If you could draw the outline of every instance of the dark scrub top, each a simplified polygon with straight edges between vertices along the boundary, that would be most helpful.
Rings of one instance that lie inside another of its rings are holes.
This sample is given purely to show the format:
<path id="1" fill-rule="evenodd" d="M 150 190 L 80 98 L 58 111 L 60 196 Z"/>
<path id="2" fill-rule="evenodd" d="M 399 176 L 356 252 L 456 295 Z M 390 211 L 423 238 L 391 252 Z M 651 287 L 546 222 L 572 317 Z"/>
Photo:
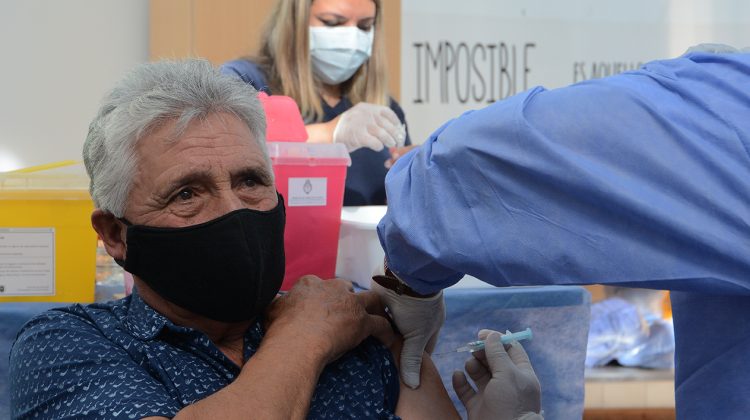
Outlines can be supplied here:
<path id="1" fill-rule="evenodd" d="M 377 205 L 384 205 L 386 201 L 384 182 L 387 171 L 384 164 L 390 157 L 389 150 L 385 148 L 379 152 L 366 148 L 361 148 L 349 154 L 353 164 L 348 168 L 345 187 L 344 200 L 344 206 Z M 221 68 L 221 73 L 237 76 L 259 90 L 271 93 L 267 85 L 267 78 L 263 71 L 257 64 L 247 60 L 241 59 L 225 63 Z M 353 106 L 350 101 L 345 95 L 337 105 L 331 108 L 325 101 L 321 100 L 323 111 L 323 122 L 330 121 Z M 405 124 L 404 112 L 395 100 L 390 99 L 390 107 L 398 117 L 401 122 Z M 405 144 L 410 146 L 411 142 L 407 131 Z"/>
<path id="2" fill-rule="evenodd" d="M 11 410 L 13 418 L 86 418 L 137 419 L 150 416 L 173 417 L 182 408 L 205 398 L 227 386 L 239 375 L 241 368 L 230 360 L 200 331 L 176 325 L 146 304 L 135 291 L 131 296 L 112 302 L 73 306 L 51 310 L 36 317 L 24 326 L 11 350 L 10 365 Z M 316 419 L 393 419 L 399 393 L 399 379 L 390 351 L 373 338 L 369 338 L 359 346 L 325 368 L 319 378 L 307 418 Z M 249 328 L 244 337 L 244 355 L 246 360 L 253 356 L 263 339 L 264 331 L 260 321 Z"/>

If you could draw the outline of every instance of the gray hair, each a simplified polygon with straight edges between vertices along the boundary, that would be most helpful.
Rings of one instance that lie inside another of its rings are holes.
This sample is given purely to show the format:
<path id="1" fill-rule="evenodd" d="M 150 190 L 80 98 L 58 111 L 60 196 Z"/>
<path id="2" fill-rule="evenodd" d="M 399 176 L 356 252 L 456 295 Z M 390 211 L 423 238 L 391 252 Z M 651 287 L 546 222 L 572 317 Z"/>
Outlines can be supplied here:
<path id="1" fill-rule="evenodd" d="M 257 91 L 239 78 L 221 74 L 207 60 L 189 59 L 181 61 L 164 61 L 145 64 L 138 67 L 125 77 L 104 99 L 97 115 L 90 125 L 88 135 L 83 148 L 83 158 L 90 181 L 90 192 L 96 207 L 109 212 L 119 218 L 123 216 L 134 173 L 138 163 L 135 151 L 136 143 L 152 130 L 169 121 L 177 120 L 174 136 L 175 140 L 193 120 L 205 118 L 212 113 L 223 112 L 232 114 L 244 121 L 259 144 L 265 161 L 270 165 L 265 143 L 266 124 L 264 111 L 257 97 Z"/>

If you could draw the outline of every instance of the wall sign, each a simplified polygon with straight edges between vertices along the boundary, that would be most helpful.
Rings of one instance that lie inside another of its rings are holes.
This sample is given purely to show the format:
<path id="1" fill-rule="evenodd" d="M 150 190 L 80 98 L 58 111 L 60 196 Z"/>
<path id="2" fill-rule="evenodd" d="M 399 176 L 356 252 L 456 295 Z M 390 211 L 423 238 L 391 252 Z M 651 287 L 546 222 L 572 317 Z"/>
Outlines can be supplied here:
<path id="1" fill-rule="evenodd" d="M 54 228 L 0 228 L 0 296 L 50 296 L 55 294 L 55 233 Z"/>
<path id="2" fill-rule="evenodd" d="M 750 2 L 743 0 L 635 0 L 627 2 L 605 2 L 594 0 L 463 0 L 459 3 L 449 0 L 410 0 L 402 2 L 401 104 L 406 114 L 411 136 L 415 143 L 421 143 L 440 125 L 468 110 L 475 109 L 539 85 L 554 88 L 589 79 L 607 76 L 634 69 L 651 60 L 679 56 L 690 46 L 705 42 L 718 42 L 740 47 L 750 45 Z"/>

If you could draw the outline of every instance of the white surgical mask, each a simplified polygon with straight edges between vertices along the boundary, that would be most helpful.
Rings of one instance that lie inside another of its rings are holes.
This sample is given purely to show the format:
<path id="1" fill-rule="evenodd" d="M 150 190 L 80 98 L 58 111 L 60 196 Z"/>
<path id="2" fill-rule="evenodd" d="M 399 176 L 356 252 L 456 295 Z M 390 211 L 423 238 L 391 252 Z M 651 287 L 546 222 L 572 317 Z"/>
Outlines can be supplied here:
<path id="1" fill-rule="evenodd" d="M 374 32 L 374 28 L 367 32 L 353 26 L 331 27 L 319 26 L 321 27 L 310 27 L 309 35 L 310 41 L 310 52 L 313 72 L 317 78 L 329 85 L 337 85 L 349 79 L 371 55 Z"/>

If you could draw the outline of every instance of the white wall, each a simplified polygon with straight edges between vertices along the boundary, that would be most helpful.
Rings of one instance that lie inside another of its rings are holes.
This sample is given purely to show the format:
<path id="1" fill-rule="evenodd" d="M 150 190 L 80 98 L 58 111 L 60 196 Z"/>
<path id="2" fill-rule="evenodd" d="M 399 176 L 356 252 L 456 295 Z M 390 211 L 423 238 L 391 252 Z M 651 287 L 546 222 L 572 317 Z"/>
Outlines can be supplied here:
<path id="1" fill-rule="evenodd" d="M 402 5 L 401 104 L 406 114 L 412 140 L 419 143 L 443 123 L 467 110 L 483 107 L 489 103 L 538 85 L 554 88 L 587 79 L 632 69 L 647 61 L 678 56 L 690 46 L 702 42 L 720 42 L 741 47 L 750 45 L 750 1 L 746 0 L 468 0 L 403 0 Z"/>
<path id="2" fill-rule="evenodd" d="M 35 165 L 66 159 L 81 159 L 81 149 L 87 133 L 89 123 L 97 110 L 100 99 L 131 67 L 148 60 L 148 0 L 0 0 L 0 53 L 2 57 L 0 65 L 0 172 Z"/>

